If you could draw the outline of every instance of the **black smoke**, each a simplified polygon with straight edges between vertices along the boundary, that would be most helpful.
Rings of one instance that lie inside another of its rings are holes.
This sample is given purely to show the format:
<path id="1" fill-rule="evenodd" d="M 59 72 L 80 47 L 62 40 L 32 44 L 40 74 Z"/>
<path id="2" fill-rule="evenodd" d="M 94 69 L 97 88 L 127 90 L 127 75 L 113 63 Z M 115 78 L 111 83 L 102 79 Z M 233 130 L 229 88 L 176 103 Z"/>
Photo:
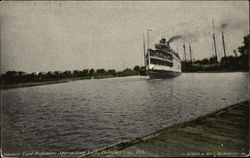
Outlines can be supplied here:
<path id="1" fill-rule="evenodd" d="M 176 35 L 172 37 L 168 40 L 168 42 L 172 42 L 176 40 L 181 39 L 183 37 L 180 35 Z"/>
<path id="2" fill-rule="evenodd" d="M 199 37 L 199 33 L 195 33 L 194 32 L 190 33 L 186 33 L 182 35 L 179 34 L 179 35 L 172 36 L 168 41 L 169 42 L 173 42 L 173 41 L 181 39 L 185 42 L 193 43 L 194 42 L 198 41 Z"/>
<path id="3" fill-rule="evenodd" d="M 246 21 L 231 19 L 230 20 L 226 20 L 220 24 L 219 29 L 219 30 L 224 31 L 231 31 L 229 30 L 233 31 L 238 30 L 243 28 L 247 28 L 248 27 L 248 23 Z"/>
<path id="4" fill-rule="evenodd" d="M 230 25 L 227 23 L 222 23 L 219 28 L 220 30 L 224 30 Z"/>

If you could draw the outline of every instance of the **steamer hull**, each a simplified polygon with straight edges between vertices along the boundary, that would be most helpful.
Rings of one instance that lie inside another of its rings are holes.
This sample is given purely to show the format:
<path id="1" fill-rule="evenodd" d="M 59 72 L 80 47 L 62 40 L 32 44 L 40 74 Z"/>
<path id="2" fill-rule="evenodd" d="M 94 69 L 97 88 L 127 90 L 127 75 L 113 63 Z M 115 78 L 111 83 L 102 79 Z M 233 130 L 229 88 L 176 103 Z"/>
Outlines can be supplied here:
<path id="1" fill-rule="evenodd" d="M 180 74 L 181 76 L 181 72 L 170 71 L 162 70 L 149 70 L 148 74 L 151 80 L 152 79 L 168 79 L 178 77 Z"/>
<path id="2" fill-rule="evenodd" d="M 182 71 L 181 70 L 181 60 L 177 52 L 176 52 L 170 48 L 169 42 L 166 42 L 166 39 L 162 38 L 158 44 L 155 44 L 155 50 L 151 49 L 148 49 L 147 52 L 146 57 L 145 55 L 147 71 L 150 78 L 151 79 L 165 79 L 172 78 L 176 77 L 180 75 Z"/>

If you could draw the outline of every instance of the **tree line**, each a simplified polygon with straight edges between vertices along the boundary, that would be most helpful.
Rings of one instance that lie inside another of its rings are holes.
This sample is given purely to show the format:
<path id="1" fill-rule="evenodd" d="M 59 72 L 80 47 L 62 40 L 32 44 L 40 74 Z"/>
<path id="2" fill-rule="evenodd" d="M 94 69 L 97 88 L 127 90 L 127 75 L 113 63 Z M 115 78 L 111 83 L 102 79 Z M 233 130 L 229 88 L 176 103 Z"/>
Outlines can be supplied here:
<path id="1" fill-rule="evenodd" d="M 207 71 L 248 71 L 249 69 L 249 49 L 250 35 L 246 35 L 243 39 L 243 45 L 238 47 L 238 50 L 239 54 L 238 56 L 235 49 L 234 52 L 234 57 L 233 55 L 227 56 L 222 57 L 220 61 L 218 63 L 216 56 L 213 56 L 209 58 L 205 58 L 201 60 L 197 60 L 193 62 L 191 61 L 186 61 L 188 62 L 182 61 L 182 71 L 184 72 L 188 72 Z"/>
<path id="2" fill-rule="evenodd" d="M 117 71 L 114 69 L 104 70 L 106 69 L 91 69 L 75 70 L 71 71 L 69 70 L 63 71 L 59 71 L 39 72 L 28 73 L 21 71 L 8 71 L 0 76 L 1 84 L 14 84 L 19 83 L 34 82 L 49 81 L 53 80 L 70 79 L 78 78 L 81 79 L 88 79 L 95 78 L 95 79 L 111 77 L 120 77 L 124 76 L 141 75 L 145 75 L 146 73 L 145 67 L 141 66 L 141 67 L 137 65 L 133 69 L 127 68 L 122 71 Z"/>
<path id="3" fill-rule="evenodd" d="M 21 71 L 8 71 L 5 73 L 0 75 L 0 80 L 2 85 L 14 84 L 18 83 L 35 82 L 46 81 L 66 79 L 87 79 L 94 78 L 99 79 L 97 78 L 118 77 L 124 76 L 141 75 L 147 75 L 145 66 L 140 66 L 136 65 L 133 69 L 127 68 L 122 71 L 117 71 L 114 69 L 104 70 L 106 69 L 89 69 L 77 70 L 69 71 L 71 70 L 61 71 L 37 72 L 32 73 L 28 73 Z M 240 54 L 235 53 L 235 56 L 229 56 L 221 58 L 220 62 L 217 61 L 216 56 L 213 56 L 209 58 L 205 58 L 201 60 L 197 60 L 193 62 L 191 61 L 182 61 L 182 72 L 213 71 L 249 71 L 249 48 L 250 36 L 248 35 L 244 37 L 242 46 L 238 47 L 238 51 Z"/>

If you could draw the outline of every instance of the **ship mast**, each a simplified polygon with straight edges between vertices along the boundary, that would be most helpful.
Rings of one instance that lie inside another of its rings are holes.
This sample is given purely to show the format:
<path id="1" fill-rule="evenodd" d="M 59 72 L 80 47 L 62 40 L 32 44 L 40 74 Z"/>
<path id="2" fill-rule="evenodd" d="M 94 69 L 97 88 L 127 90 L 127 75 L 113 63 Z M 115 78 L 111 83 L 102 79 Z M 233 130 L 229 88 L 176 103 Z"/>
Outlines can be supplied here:
<path id="1" fill-rule="evenodd" d="M 147 29 L 147 44 L 148 50 L 147 48 L 148 60 L 148 69 L 149 71 L 150 62 L 150 58 L 149 45 L 149 31 L 153 31 L 151 29 Z"/>
<path id="2" fill-rule="evenodd" d="M 191 63 L 193 63 L 192 59 L 192 55 L 191 46 L 189 43 L 189 46 L 190 58 Z"/>
<path id="3" fill-rule="evenodd" d="M 144 59 L 143 57 L 144 61 L 144 65 L 146 69 L 146 54 L 145 41 L 145 37 L 143 32 L 143 47 Z"/>
<path id="4" fill-rule="evenodd" d="M 213 34 L 214 48 L 216 59 L 216 63 L 218 67 L 218 56 L 217 52 L 216 43 L 214 31 L 214 18 L 212 21 L 213 30 Z"/>
<path id="5" fill-rule="evenodd" d="M 184 52 L 185 62 L 186 64 L 186 53 L 185 44 L 183 44 Z"/>
<path id="6" fill-rule="evenodd" d="M 226 65 L 227 63 L 227 59 L 225 47 L 225 44 L 223 31 L 221 32 L 222 34 L 222 41 L 224 54 Z"/>
<path id="7" fill-rule="evenodd" d="M 234 53 L 236 58 L 238 57 L 237 54 L 236 48 L 235 50 L 234 48 L 233 53 Z"/>
<path id="8" fill-rule="evenodd" d="M 149 31 L 153 31 L 151 29 L 147 29 L 147 49 L 149 49 Z"/>

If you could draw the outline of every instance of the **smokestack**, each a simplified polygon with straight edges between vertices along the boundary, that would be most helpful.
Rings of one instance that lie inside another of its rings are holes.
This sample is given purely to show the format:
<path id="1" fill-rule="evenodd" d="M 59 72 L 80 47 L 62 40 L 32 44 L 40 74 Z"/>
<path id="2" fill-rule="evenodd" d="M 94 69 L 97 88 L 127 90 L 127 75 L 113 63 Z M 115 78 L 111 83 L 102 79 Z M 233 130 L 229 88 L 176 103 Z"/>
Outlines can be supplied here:
<path id="1" fill-rule="evenodd" d="M 227 63 L 227 59 L 225 47 L 225 44 L 223 31 L 221 32 L 222 34 L 222 41 L 224 54 L 226 65 Z"/>
<path id="2" fill-rule="evenodd" d="M 185 62 L 186 64 L 186 53 L 185 44 L 183 44 L 184 52 Z"/>
<path id="3" fill-rule="evenodd" d="M 170 41 L 170 43 L 174 41 L 182 38 L 182 36 L 181 35 L 177 35 L 172 37 L 168 40 L 169 43 Z"/>
<path id="4" fill-rule="evenodd" d="M 163 37 L 160 41 L 160 43 L 164 44 L 165 42 L 166 44 L 166 39 L 164 38 Z"/>
<path id="5" fill-rule="evenodd" d="M 189 47 L 190 57 L 191 64 L 193 62 L 192 59 L 192 58 L 191 45 L 189 43 Z"/>

